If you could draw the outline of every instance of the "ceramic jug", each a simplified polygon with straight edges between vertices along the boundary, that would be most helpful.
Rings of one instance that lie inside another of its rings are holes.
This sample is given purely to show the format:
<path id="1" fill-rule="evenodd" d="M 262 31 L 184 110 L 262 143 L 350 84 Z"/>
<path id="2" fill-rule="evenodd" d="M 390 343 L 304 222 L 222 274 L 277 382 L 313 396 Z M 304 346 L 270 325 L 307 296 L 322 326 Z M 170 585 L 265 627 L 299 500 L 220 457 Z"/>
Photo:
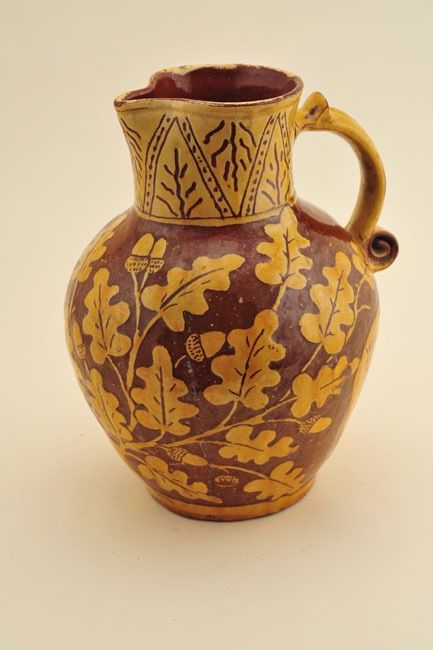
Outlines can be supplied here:
<path id="1" fill-rule="evenodd" d="M 320 467 L 335 445 L 353 407 L 367 371 L 377 331 L 379 308 L 374 273 L 389 266 L 398 252 L 395 237 L 376 228 L 385 192 L 384 170 L 375 147 L 361 127 L 348 115 L 328 105 L 321 93 L 315 93 L 299 108 L 302 79 L 283 70 L 247 65 L 173 67 L 155 74 L 146 88 L 120 95 L 115 101 L 115 108 L 130 152 L 135 186 L 135 205 L 109 223 L 94 239 L 75 267 L 66 298 L 66 331 L 71 358 L 84 396 L 119 454 L 146 483 L 152 495 L 169 510 L 196 518 L 235 521 L 274 513 L 296 502 L 309 490 Z M 292 177 L 292 149 L 299 133 L 316 130 L 336 132 L 350 143 L 360 161 L 361 187 L 354 212 L 346 229 L 316 207 L 296 197 Z"/>

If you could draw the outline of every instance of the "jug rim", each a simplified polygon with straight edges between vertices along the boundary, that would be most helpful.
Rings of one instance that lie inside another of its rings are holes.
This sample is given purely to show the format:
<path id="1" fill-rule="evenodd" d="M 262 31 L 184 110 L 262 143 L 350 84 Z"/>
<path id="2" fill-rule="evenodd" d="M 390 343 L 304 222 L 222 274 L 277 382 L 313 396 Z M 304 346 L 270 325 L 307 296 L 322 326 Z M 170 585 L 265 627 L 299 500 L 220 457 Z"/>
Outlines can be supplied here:
<path id="1" fill-rule="evenodd" d="M 233 108 L 233 107 L 264 106 L 275 104 L 297 97 L 301 94 L 303 87 L 302 79 L 295 74 L 284 69 L 261 65 L 234 63 L 236 64 L 219 64 L 187 65 L 164 68 L 151 75 L 148 85 L 140 89 L 122 93 L 115 98 L 114 105 L 117 110 L 132 110 L 157 104 L 182 102 L 187 104 Z"/>

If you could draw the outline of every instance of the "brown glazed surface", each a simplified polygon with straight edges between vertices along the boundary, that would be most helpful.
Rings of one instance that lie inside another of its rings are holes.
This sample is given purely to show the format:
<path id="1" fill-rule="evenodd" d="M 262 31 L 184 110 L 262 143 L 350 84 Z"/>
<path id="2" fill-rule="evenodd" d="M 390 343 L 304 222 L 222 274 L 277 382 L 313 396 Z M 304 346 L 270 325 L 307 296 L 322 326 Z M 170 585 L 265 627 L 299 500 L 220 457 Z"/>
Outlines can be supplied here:
<path id="1" fill-rule="evenodd" d="M 275 512 L 295 502 L 309 490 L 317 472 L 337 442 L 365 377 L 376 334 L 379 305 L 373 271 L 389 265 L 396 255 L 396 241 L 387 233 L 374 233 L 375 218 L 364 218 L 365 207 L 380 208 L 382 190 L 372 194 L 371 172 L 384 184 L 373 146 L 355 122 L 328 109 L 322 96 L 313 96 L 306 108 L 297 110 L 302 81 L 285 73 L 246 66 L 221 68 L 177 69 L 155 75 L 147 89 L 126 94 L 115 100 L 121 125 L 130 149 L 135 187 L 136 204 L 102 230 L 80 259 L 74 271 L 66 298 L 66 333 L 72 360 L 83 394 L 120 455 L 147 483 L 153 496 L 167 508 L 192 517 L 225 520 L 249 518 Z M 290 153 L 297 133 L 304 128 L 335 128 L 333 118 L 344 137 L 359 142 L 363 160 L 368 160 L 364 199 L 352 224 L 357 237 L 319 209 L 294 197 Z M 275 92 L 274 85 L 287 95 L 251 104 L 229 104 L 240 99 L 262 99 Z M 189 101 L 190 95 L 211 99 L 218 96 L 223 104 Z M 226 78 L 227 86 L 212 91 L 214 77 Z M 364 224 L 366 237 L 359 235 Z"/>
<path id="2" fill-rule="evenodd" d="M 164 266 L 189 268 L 196 257 L 203 256 L 217 258 L 229 253 L 243 256 L 247 262 L 232 274 L 230 292 L 208 291 L 209 310 L 200 317 L 185 313 L 185 331 L 174 334 L 161 319 L 153 326 L 137 356 L 137 367 L 149 367 L 152 363 L 152 352 L 156 345 L 165 346 L 173 360 L 185 357 L 175 370 L 175 375 L 189 387 L 189 401 L 199 408 L 199 416 L 191 419 L 191 434 L 198 434 L 216 427 L 230 411 L 230 405 L 215 407 L 204 398 L 204 390 L 219 379 L 211 371 L 212 359 L 205 358 L 199 363 L 184 354 L 189 335 L 212 331 L 228 332 L 251 327 L 258 312 L 272 309 L 280 287 L 263 284 L 255 275 L 255 266 L 265 259 L 255 250 L 263 238 L 263 225 L 278 222 L 278 213 L 267 221 L 217 228 L 198 228 L 194 226 L 174 226 L 143 220 L 132 207 L 106 244 L 106 251 L 101 259 L 94 262 L 88 279 L 80 283 L 72 282 L 67 299 L 71 316 L 69 326 L 72 332 L 72 321 L 82 322 L 86 315 L 85 300 L 98 269 L 110 268 L 110 283 L 122 288 L 120 296 L 133 310 L 134 293 L 131 275 L 124 267 L 131 252 L 131 244 L 149 231 L 156 240 L 162 237 L 168 241 Z M 323 282 L 322 267 L 335 265 L 335 254 L 341 250 L 350 259 L 354 252 L 347 232 L 314 207 L 298 203 L 295 207 L 300 233 L 310 239 L 309 256 L 321 263 L 309 270 L 309 282 L 303 290 L 286 292 L 277 310 L 279 325 L 273 337 L 286 351 L 283 359 L 271 364 L 280 373 L 281 383 L 266 390 L 270 406 L 278 402 L 311 355 L 316 346 L 302 336 L 298 325 L 303 313 L 316 311 L 308 291 L 312 284 Z M 321 433 L 301 433 L 298 423 L 274 421 L 291 417 L 290 408 L 283 405 L 273 411 L 270 423 L 257 427 L 257 431 L 273 429 L 277 437 L 290 436 L 297 449 L 289 456 L 295 468 L 301 468 L 306 483 L 312 478 L 336 444 L 349 411 L 355 378 L 351 377 L 342 385 L 340 394 L 329 398 L 324 409 L 313 406 L 306 419 L 327 415 L 333 424 Z M 225 430 L 212 437 L 212 444 L 207 444 L 205 440 L 192 444 L 180 441 L 177 436 L 166 434 L 161 444 L 152 448 L 151 452 L 174 468 L 180 466 L 173 457 L 174 450 L 181 449 L 205 457 L 209 464 L 202 467 L 187 466 L 191 481 L 199 481 L 212 486 L 212 494 L 221 500 L 221 505 L 243 505 L 257 503 L 256 493 L 245 493 L 242 488 L 251 478 L 242 463 L 236 472 L 236 460 L 224 461 L 219 454 L 219 446 L 213 443 L 224 441 Z M 359 314 L 353 334 L 344 348 L 344 354 L 350 359 L 361 357 L 373 322 L 379 309 L 376 288 L 365 282 L 358 300 L 369 307 Z M 116 373 L 109 364 L 104 364 L 102 372 L 104 386 L 117 397 L 120 412 L 129 415 L 129 406 L 118 384 Z M 324 364 L 334 365 L 340 355 L 331 356 L 323 349 L 310 365 L 309 372 L 314 378 Z M 73 352 L 81 377 L 85 378 L 92 369 L 102 370 L 87 353 L 83 360 Z M 134 444 L 155 439 L 155 432 L 137 423 L 132 433 Z M 145 455 L 135 450 L 130 454 L 124 452 L 125 460 L 136 471 Z M 232 422 L 242 422 L 258 414 L 240 405 Z M 258 467 L 250 462 L 247 466 L 268 474 L 281 460 L 273 458 Z M 133 339 L 135 322 L 130 318 L 121 326 L 121 332 Z M 166 273 L 164 268 L 152 275 L 152 283 L 164 284 Z M 115 360 L 122 377 L 127 373 L 127 356 Z M 353 267 L 349 279 L 353 287 L 360 281 L 360 273 Z M 222 481 L 215 480 L 224 475 L 237 479 L 233 483 Z M 226 342 L 218 354 L 230 354 L 231 348 Z M 151 318 L 152 313 L 143 309 L 143 324 Z M 82 333 L 84 345 L 88 348 L 91 338 Z M 219 469 L 231 465 L 231 470 Z"/>

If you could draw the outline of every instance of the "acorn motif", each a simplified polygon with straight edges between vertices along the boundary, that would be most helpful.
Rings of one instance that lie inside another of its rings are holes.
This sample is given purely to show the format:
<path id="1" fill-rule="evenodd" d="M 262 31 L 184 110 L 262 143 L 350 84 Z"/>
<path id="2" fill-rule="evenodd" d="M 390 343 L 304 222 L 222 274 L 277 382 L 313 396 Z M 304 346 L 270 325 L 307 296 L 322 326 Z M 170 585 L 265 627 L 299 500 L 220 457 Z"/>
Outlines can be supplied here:
<path id="1" fill-rule="evenodd" d="M 125 268 L 131 273 L 138 273 L 142 271 L 148 270 L 150 275 L 160 270 L 164 264 L 163 257 L 165 253 L 167 243 L 165 239 L 161 238 L 155 241 L 153 234 L 147 233 L 138 240 L 133 248 L 130 255 L 125 262 Z"/>
<path id="2" fill-rule="evenodd" d="M 201 466 L 205 466 L 208 464 L 205 459 L 189 452 L 186 449 L 179 447 L 175 448 L 166 448 L 165 451 L 168 456 L 173 460 L 177 462 L 182 462 L 189 465 L 198 467 Z"/>
<path id="3" fill-rule="evenodd" d="M 221 348 L 225 342 L 226 336 L 223 332 L 217 331 L 210 331 L 200 334 L 194 333 L 189 336 L 186 342 L 186 350 L 189 357 L 200 364 L 204 359 L 213 357 Z"/>
<path id="4" fill-rule="evenodd" d="M 127 259 L 125 263 L 125 268 L 131 273 L 138 273 L 142 271 L 146 270 L 149 263 L 148 257 L 143 257 L 134 255 L 130 255 Z"/>
<path id="5" fill-rule="evenodd" d="M 322 417 L 317 415 L 311 417 L 304 421 L 299 424 L 298 429 L 299 433 L 307 434 L 308 433 L 318 433 L 328 428 L 331 423 L 331 419 L 328 417 Z"/>
<path id="6" fill-rule="evenodd" d="M 149 267 L 149 274 L 151 274 L 155 273 L 161 269 L 163 267 L 164 263 L 163 259 L 159 258 L 150 258 Z"/>
<path id="7" fill-rule="evenodd" d="M 232 475 L 227 474 L 223 474 L 216 477 L 215 476 L 214 482 L 221 487 L 233 487 L 239 483 L 239 479 L 236 477 Z"/>

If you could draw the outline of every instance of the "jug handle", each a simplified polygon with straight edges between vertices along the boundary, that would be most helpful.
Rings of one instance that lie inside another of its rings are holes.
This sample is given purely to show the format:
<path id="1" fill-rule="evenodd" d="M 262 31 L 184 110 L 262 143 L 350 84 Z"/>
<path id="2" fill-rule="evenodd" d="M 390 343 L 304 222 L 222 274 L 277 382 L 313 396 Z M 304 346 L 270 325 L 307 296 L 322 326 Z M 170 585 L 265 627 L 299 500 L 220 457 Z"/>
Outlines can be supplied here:
<path id="1" fill-rule="evenodd" d="M 377 224 L 384 200 L 386 181 L 382 162 L 373 142 L 359 124 L 347 114 L 335 108 L 331 108 L 323 95 L 318 91 L 309 96 L 303 105 L 297 111 L 295 123 L 295 137 L 304 131 L 328 131 L 333 132 L 347 140 L 357 156 L 360 164 L 361 178 L 361 184 L 356 204 L 350 220 L 346 228 L 351 235 L 362 247 L 368 258 L 373 271 L 381 270 L 388 267 L 396 258 L 398 251 L 398 243 L 394 236 L 389 232 L 377 229 Z"/>

